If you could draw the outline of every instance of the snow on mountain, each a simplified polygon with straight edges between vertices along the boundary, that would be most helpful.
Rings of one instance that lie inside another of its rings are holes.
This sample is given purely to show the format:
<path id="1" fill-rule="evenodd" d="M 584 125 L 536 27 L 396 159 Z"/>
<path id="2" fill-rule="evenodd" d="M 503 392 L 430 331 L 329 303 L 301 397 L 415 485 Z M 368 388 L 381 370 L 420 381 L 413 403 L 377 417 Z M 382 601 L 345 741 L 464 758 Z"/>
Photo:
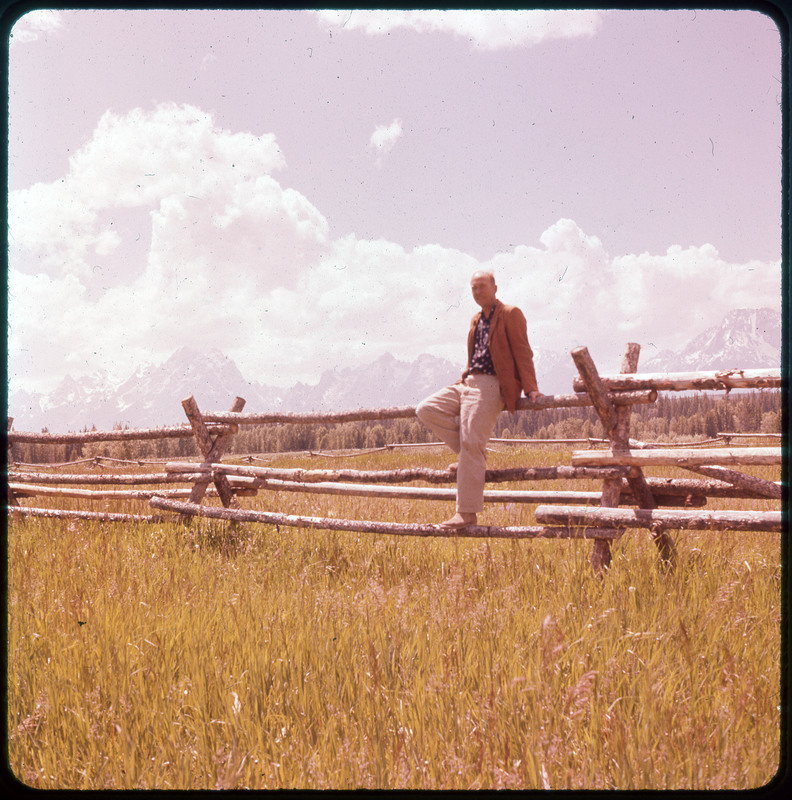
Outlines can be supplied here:
<path id="1" fill-rule="evenodd" d="M 243 396 L 251 408 L 268 407 L 277 396 L 275 390 L 247 381 L 241 374 L 233 361 L 218 350 L 199 351 L 189 347 L 182 347 L 173 353 L 169 359 L 160 366 L 149 366 L 138 370 L 117 389 L 114 400 L 116 421 L 135 427 L 149 427 L 166 424 L 178 424 L 187 421 L 180 403 L 186 396 L 193 395 L 199 407 L 206 410 L 229 410 L 236 396 Z"/>
<path id="2" fill-rule="evenodd" d="M 768 308 L 754 309 L 739 309 L 729 312 L 719 325 L 710 328 L 694 338 L 680 351 L 663 350 L 639 366 L 640 372 L 680 372 L 706 370 L 776 368 L 781 366 L 782 320 L 780 313 Z"/>
<path id="3" fill-rule="evenodd" d="M 119 424 L 137 428 L 186 423 L 181 400 L 192 394 L 200 409 L 208 411 L 228 410 L 238 395 L 246 400 L 245 411 L 321 412 L 415 404 L 431 392 L 459 378 L 463 368 L 429 355 L 422 355 L 413 363 L 402 362 L 387 354 L 371 364 L 361 367 L 326 370 L 316 385 L 297 384 L 289 389 L 270 387 L 245 379 L 233 361 L 218 350 L 200 351 L 183 346 L 162 364 L 140 367 L 115 389 L 90 378 L 83 382 L 67 376 L 49 396 L 18 392 L 9 397 L 9 415 L 14 417 L 14 430 L 35 431 L 45 427 L 52 432 L 78 431 L 94 426 L 100 430 L 108 430 Z"/>
<path id="4" fill-rule="evenodd" d="M 399 361 L 390 354 L 385 354 L 371 364 L 357 368 L 339 368 L 325 371 L 316 385 L 310 386 L 299 383 L 289 392 L 284 400 L 284 408 L 294 412 L 351 410 L 359 408 L 378 408 L 416 404 L 429 394 L 459 379 L 463 368 L 445 360 L 426 354 L 420 356 L 412 363 Z"/>
<path id="5" fill-rule="evenodd" d="M 67 375 L 57 388 L 48 396 L 23 392 L 12 394 L 9 399 L 9 415 L 14 417 L 14 429 L 36 431 L 45 427 L 52 432 L 79 431 L 94 426 L 101 431 L 120 425 L 138 428 L 178 424 L 187 422 L 180 400 L 192 394 L 200 408 L 207 410 L 228 410 L 237 396 L 245 397 L 249 408 L 271 408 L 280 404 L 280 391 L 247 381 L 240 373 L 234 362 L 217 350 L 202 352 L 186 346 L 177 350 L 164 364 L 142 366 L 115 388 L 99 376 L 88 376 L 79 380 Z"/>
<path id="6" fill-rule="evenodd" d="M 93 418 L 102 417 L 104 408 L 112 396 L 113 391 L 105 372 L 83 377 L 79 382 L 68 374 L 51 394 L 45 395 L 20 391 L 9 398 L 8 415 L 14 417 L 14 426 L 16 430 L 39 430 L 46 427 L 53 432 L 60 432 L 68 430 L 82 430 Z"/>

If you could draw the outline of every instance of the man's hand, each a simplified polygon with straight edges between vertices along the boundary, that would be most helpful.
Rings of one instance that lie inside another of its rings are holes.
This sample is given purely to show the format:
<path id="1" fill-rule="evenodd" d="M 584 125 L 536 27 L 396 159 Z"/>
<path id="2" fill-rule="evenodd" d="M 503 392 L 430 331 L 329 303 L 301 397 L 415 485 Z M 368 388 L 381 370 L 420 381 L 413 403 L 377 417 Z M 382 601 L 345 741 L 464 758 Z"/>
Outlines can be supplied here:
<path id="1" fill-rule="evenodd" d="M 534 391 L 528 394 L 528 396 L 531 402 L 535 402 L 539 399 L 538 398 L 542 396 L 540 392 L 538 391 Z"/>

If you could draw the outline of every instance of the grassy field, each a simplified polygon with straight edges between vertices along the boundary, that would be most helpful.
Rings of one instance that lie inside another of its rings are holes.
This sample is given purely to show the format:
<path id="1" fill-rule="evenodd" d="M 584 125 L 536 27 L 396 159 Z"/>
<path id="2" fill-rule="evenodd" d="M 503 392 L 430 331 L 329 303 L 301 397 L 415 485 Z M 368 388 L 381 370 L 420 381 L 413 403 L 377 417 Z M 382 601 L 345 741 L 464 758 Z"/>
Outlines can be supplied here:
<path id="1" fill-rule="evenodd" d="M 589 567 L 591 542 L 418 539 L 247 525 L 241 533 L 219 523 L 131 525 L 34 519 L 8 522 L 8 761 L 19 781 L 44 789 L 383 788 L 448 789 L 740 789 L 762 786 L 772 779 L 779 766 L 781 557 L 778 533 L 674 533 L 679 557 L 676 571 L 664 573 L 646 531 L 631 531 L 614 544 L 611 570 L 598 578 Z M 241 505 L 302 514 L 410 521 L 440 521 L 453 510 L 449 503 L 262 493 Z M 343 462 L 346 467 L 384 469 L 416 464 L 444 468 L 447 453 L 380 453 Z M 492 466 L 569 464 L 569 451 L 545 448 L 496 451 Z M 531 507 L 493 504 L 481 520 L 495 524 L 532 524 Z M 283 457 L 277 465 L 327 467 L 339 461 Z M 729 506 L 773 509 L 776 503 L 730 501 Z M 544 483 L 541 488 L 597 488 L 597 482 L 577 485 Z M 755 468 L 754 474 L 778 480 L 776 468 Z M 128 502 L 122 510 L 145 511 L 146 504 Z"/>

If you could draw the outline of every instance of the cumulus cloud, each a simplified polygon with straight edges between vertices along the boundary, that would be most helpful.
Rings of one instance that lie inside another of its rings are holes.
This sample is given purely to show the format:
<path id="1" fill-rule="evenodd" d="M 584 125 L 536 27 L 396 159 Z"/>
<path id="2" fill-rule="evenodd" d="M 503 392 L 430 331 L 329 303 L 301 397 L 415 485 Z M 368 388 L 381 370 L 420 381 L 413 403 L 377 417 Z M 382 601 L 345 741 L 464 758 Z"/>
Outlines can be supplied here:
<path id="1" fill-rule="evenodd" d="M 257 302 L 279 287 L 293 286 L 299 275 L 327 249 L 328 222 L 304 196 L 279 184 L 272 176 L 285 162 L 273 136 L 231 132 L 216 127 L 211 116 L 193 107 L 167 104 L 148 112 L 138 109 L 121 116 L 109 112 L 102 117 L 90 141 L 71 159 L 68 174 L 62 179 L 13 192 L 9 198 L 10 269 L 19 289 L 9 302 L 9 322 L 18 332 L 9 351 L 9 375 L 36 375 L 39 383 L 55 383 L 72 359 L 53 359 L 50 344 L 54 330 L 72 353 L 85 353 L 94 370 L 112 361 L 120 371 L 168 355 L 180 341 L 222 347 L 239 346 L 259 326 Z M 133 244 L 122 229 L 108 228 L 108 215 L 128 213 L 132 209 L 148 220 L 147 252 L 133 254 Z M 73 298 L 70 306 L 60 305 L 59 297 Z"/>
<path id="2" fill-rule="evenodd" d="M 55 10 L 34 10 L 22 16 L 14 25 L 11 31 L 10 46 L 32 42 L 47 34 L 59 31 L 63 26 L 62 12 Z"/>
<path id="3" fill-rule="evenodd" d="M 377 164 L 379 165 L 383 156 L 391 151 L 395 144 L 402 134 L 402 127 L 401 120 L 397 118 L 392 121 L 389 126 L 379 125 L 370 137 L 369 146 L 378 155 Z"/>
<path id="4" fill-rule="evenodd" d="M 626 342 L 653 343 L 663 348 L 679 348 L 697 333 L 718 323 L 733 308 L 770 306 L 780 311 L 781 262 L 726 263 L 711 244 L 685 248 L 674 244 L 663 254 L 629 254 L 613 256 L 607 253 L 598 237 L 584 233 L 574 221 L 562 218 L 540 236 L 541 247 L 519 246 L 511 253 L 501 253 L 487 264 L 496 274 L 503 300 L 523 306 L 529 319 L 533 345 L 566 354 L 575 346 L 586 345 L 607 370 L 616 370 Z"/>
<path id="5" fill-rule="evenodd" d="M 91 325 L 85 317 L 85 290 L 78 280 L 72 277 L 54 279 L 45 274 L 27 275 L 11 268 L 8 275 L 8 305 L 9 309 L 8 334 L 9 374 L 11 387 L 35 391 L 55 388 L 48 374 L 57 369 L 56 382 L 69 370 L 77 374 L 88 371 L 77 360 L 86 350 L 86 342 L 82 334 L 84 325 Z"/>
<path id="6" fill-rule="evenodd" d="M 671 247 L 664 254 L 609 254 L 597 236 L 583 231 L 572 219 L 560 219 L 533 242 L 483 261 L 457 250 L 429 243 L 411 250 L 386 240 L 366 240 L 349 233 L 332 239 L 325 217 L 307 198 L 274 177 L 285 163 L 274 136 L 230 132 L 217 126 L 210 115 L 188 106 L 167 105 L 120 115 L 106 114 L 63 178 L 10 194 L 9 373 L 11 389 L 51 391 L 67 372 L 77 376 L 104 370 L 124 378 L 140 365 L 164 360 L 179 346 L 215 347 L 232 356 L 248 379 L 279 385 L 317 381 L 325 368 L 370 362 L 386 352 L 407 361 L 427 352 L 463 363 L 467 325 L 474 308 L 468 286 L 471 274 L 480 267 L 494 270 L 502 299 L 524 308 L 533 347 L 567 354 L 577 344 L 587 345 L 601 370 L 615 370 L 628 340 L 670 348 L 718 321 L 732 308 L 780 305 L 780 262 L 725 263 L 713 246 Z"/>
<path id="7" fill-rule="evenodd" d="M 149 113 L 137 108 L 122 116 L 107 112 L 100 120 L 90 141 L 70 159 L 68 174 L 63 179 L 12 193 L 9 198 L 9 220 L 14 251 L 25 250 L 38 256 L 37 268 L 87 277 L 95 266 L 95 246 L 106 247 L 107 231 L 102 229 L 100 212 L 110 208 L 148 208 L 162 224 L 167 218 L 175 222 L 189 214 L 191 229 L 186 225 L 166 237 L 189 237 L 199 249 L 217 241 L 205 232 L 224 227 L 228 235 L 223 247 L 236 248 L 238 227 L 273 222 L 265 228 L 273 237 L 295 226 L 319 242 L 326 234 L 326 222 L 310 204 L 287 195 L 269 175 L 286 165 L 273 135 L 228 132 L 215 127 L 212 116 L 190 106 L 163 104 Z"/>
<path id="8" fill-rule="evenodd" d="M 595 34 L 600 26 L 603 12 L 594 10 L 323 10 L 316 12 L 321 22 L 329 27 L 347 30 L 359 30 L 371 35 L 385 34 L 395 29 L 408 29 L 421 33 L 442 32 L 465 38 L 476 48 L 492 50 L 537 44 L 548 39 L 573 38 Z"/>
<path id="9" fill-rule="evenodd" d="M 647 341 L 662 341 L 662 347 L 678 348 L 688 341 L 691 331 L 699 332 L 720 322 L 725 314 L 732 309 L 766 306 L 781 311 L 781 263 L 751 261 L 741 264 L 727 263 L 712 244 L 684 248 L 678 245 L 670 246 L 664 255 L 639 254 L 619 256 L 613 259 L 615 313 L 619 320 L 621 329 Z"/>

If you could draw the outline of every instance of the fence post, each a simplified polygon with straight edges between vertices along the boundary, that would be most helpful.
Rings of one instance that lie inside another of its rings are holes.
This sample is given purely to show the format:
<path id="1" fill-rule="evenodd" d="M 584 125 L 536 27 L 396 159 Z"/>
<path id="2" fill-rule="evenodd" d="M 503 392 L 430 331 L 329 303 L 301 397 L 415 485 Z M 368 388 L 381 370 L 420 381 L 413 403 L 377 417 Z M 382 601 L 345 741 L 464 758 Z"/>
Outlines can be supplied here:
<path id="1" fill-rule="evenodd" d="M 605 434 L 610 440 L 612 450 L 616 445 L 618 439 L 616 430 L 619 423 L 624 423 L 624 418 L 619 418 L 615 407 L 608 396 L 607 391 L 601 381 L 595 365 L 586 347 L 579 347 L 572 350 L 572 357 L 605 430 Z M 610 539 L 595 537 L 591 557 L 591 563 L 596 572 L 600 572 L 608 568 L 611 562 Z M 621 478 L 604 478 L 600 507 L 618 507 L 621 493 Z"/>
<path id="2" fill-rule="evenodd" d="M 199 449 L 207 463 L 212 463 L 219 460 L 234 434 L 230 431 L 220 434 L 213 440 L 206 427 L 194 397 L 190 395 L 181 402 L 194 433 Z M 219 475 L 213 478 L 200 479 L 196 481 L 190 495 L 190 502 L 199 504 L 211 479 L 213 480 L 224 507 L 239 507 L 226 475 Z M 232 412 L 240 412 L 247 401 L 237 396 L 231 409 Z"/>
<path id="3" fill-rule="evenodd" d="M 616 453 L 629 451 L 630 406 L 617 406 L 612 403 L 587 348 L 579 347 L 572 350 L 572 356 L 609 439 L 611 452 Z M 639 507 L 651 509 L 658 507 L 641 469 L 632 469 L 627 479 Z M 673 542 L 661 527 L 657 526 L 652 528 L 652 535 L 664 563 L 673 564 L 675 554 Z M 595 539 L 591 560 L 594 568 L 600 570 L 608 567 L 611 561 L 610 544 L 607 539 Z M 604 479 L 603 484 L 601 507 L 618 507 L 621 491 L 621 479 Z M 627 374 L 636 372 L 641 345 L 629 342 L 623 359 L 621 373 Z"/>
<path id="4" fill-rule="evenodd" d="M 631 469 L 627 480 L 637 502 L 639 508 L 656 509 L 657 503 L 641 469 L 637 467 Z M 649 529 L 664 565 L 672 568 L 676 559 L 676 550 L 672 539 L 665 531 L 659 523 Z M 630 418 L 632 409 L 629 405 L 616 408 L 620 423 L 617 427 L 618 435 L 623 436 L 623 440 L 618 443 L 618 450 L 629 450 L 629 440 Z M 640 345 L 636 343 L 628 343 L 621 369 L 622 374 L 636 373 L 640 351 Z"/>
<path id="5" fill-rule="evenodd" d="M 7 506 L 19 506 L 18 500 L 9 485 L 7 485 Z M 8 455 L 7 459 L 9 466 L 13 461 L 13 456 L 12 443 L 9 438 L 7 452 Z M 10 432 L 13 422 L 14 417 L 7 417 L 7 431 Z"/>

